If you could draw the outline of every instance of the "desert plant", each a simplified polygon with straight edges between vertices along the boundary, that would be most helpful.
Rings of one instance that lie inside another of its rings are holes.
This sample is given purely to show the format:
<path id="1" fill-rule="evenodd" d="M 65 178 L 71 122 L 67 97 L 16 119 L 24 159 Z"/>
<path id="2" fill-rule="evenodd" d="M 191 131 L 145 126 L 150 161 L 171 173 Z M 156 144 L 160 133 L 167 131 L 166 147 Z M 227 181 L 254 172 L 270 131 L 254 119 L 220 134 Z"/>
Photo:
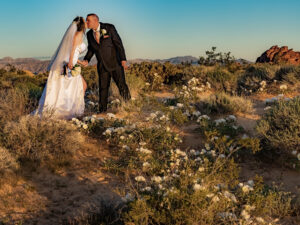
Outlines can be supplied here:
<path id="1" fill-rule="evenodd" d="M 6 173 L 6 172 L 11 171 L 18 169 L 19 165 L 16 159 L 7 149 L 0 147 L 0 175 Z"/>
<path id="2" fill-rule="evenodd" d="M 10 89 L 8 90 L 0 90 L 0 127 L 3 128 L 5 124 L 9 121 L 16 120 L 21 116 L 27 113 L 29 113 L 30 109 L 30 106 L 28 109 L 28 104 L 29 100 L 26 92 L 25 91 Z"/>
<path id="3" fill-rule="evenodd" d="M 231 52 L 224 53 L 220 52 L 217 53 L 216 50 L 218 48 L 212 46 L 211 51 L 206 51 L 206 58 L 202 56 L 203 57 L 199 57 L 198 64 L 200 65 L 213 66 L 217 64 L 226 65 L 228 65 L 234 62 L 235 58 L 231 54 Z"/>
<path id="4" fill-rule="evenodd" d="M 231 73 L 226 70 L 225 68 L 221 68 L 217 67 L 216 69 L 206 74 L 207 80 L 212 86 L 212 88 L 213 88 L 218 91 L 223 91 L 231 93 L 233 93 L 236 91 L 237 85 L 238 74 Z"/>
<path id="5" fill-rule="evenodd" d="M 67 157 L 72 155 L 75 151 L 80 149 L 84 141 L 84 138 L 75 126 L 66 121 L 49 118 L 45 118 L 41 119 L 37 116 L 23 116 L 17 121 L 12 121 L 7 123 L 3 131 L 4 139 L 6 141 L 2 144 L 10 151 L 11 154 L 18 156 L 16 158 L 34 161 L 39 163 L 48 165 L 63 162 Z"/>
<path id="6" fill-rule="evenodd" d="M 253 65 L 248 67 L 244 73 L 239 79 L 238 81 L 239 91 L 241 93 L 246 93 L 248 94 L 257 92 L 261 86 L 261 82 L 266 82 L 266 84 L 272 82 L 275 77 L 275 73 L 278 67 L 278 66 L 271 65 L 267 64 L 262 64 L 264 65 Z"/>
<path id="7" fill-rule="evenodd" d="M 265 150 L 273 150 L 273 152 L 278 151 L 283 157 L 289 155 L 294 155 L 300 157 L 300 123 L 299 119 L 300 111 L 300 97 L 295 97 L 294 99 L 286 101 L 287 100 L 280 100 L 274 104 L 257 124 L 256 129 L 258 133 Z"/>
<path id="8" fill-rule="evenodd" d="M 232 96 L 228 94 L 221 92 L 219 93 L 210 95 L 208 98 L 204 99 L 200 102 L 197 104 L 201 112 L 202 111 L 203 111 L 207 114 L 213 113 L 217 114 L 230 113 L 236 113 L 240 112 L 245 113 L 250 112 L 254 109 L 253 108 L 251 100 L 236 95 Z"/>
<path id="9" fill-rule="evenodd" d="M 281 81 L 285 81 L 291 84 L 295 84 L 300 81 L 300 68 L 295 66 L 283 66 L 276 72 L 275 77 L 277 80 Z"/>

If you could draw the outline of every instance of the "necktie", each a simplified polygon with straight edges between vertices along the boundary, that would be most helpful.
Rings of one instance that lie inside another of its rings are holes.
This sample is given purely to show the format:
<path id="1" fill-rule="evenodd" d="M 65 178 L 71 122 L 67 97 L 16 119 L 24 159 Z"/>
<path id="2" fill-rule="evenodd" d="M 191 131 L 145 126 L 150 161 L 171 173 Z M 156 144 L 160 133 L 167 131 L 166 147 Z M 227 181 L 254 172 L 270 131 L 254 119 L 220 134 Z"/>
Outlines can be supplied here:
<path id="1" fill-rule="evenodd" d="M 94 34 L 95 39 L 99 45 L 100 39 L 100 32 L 99 31 L 95 31 Z"/>

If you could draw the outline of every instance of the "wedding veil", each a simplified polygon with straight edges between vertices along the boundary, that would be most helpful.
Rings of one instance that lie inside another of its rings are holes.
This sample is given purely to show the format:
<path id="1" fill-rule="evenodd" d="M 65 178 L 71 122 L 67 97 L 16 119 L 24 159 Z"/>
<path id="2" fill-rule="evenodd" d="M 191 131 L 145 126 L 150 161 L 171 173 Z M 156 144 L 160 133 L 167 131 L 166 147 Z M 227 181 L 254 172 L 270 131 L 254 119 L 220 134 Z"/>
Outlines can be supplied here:
<path id="1" fill-rule="evenodd" d="M 63 69 L 63 67 L 64 63 L 68 63 L 70 55 L 72 49 L 73 39 L 75 34 L 77 30 L 77 24 L 76 22 L 72 22 L 65 33 L 61 42 L 53 56 L 52 55 L 51 61 L 47 69 L 49 71 L 54 71 L 58 70 L 60 73 Z"/>

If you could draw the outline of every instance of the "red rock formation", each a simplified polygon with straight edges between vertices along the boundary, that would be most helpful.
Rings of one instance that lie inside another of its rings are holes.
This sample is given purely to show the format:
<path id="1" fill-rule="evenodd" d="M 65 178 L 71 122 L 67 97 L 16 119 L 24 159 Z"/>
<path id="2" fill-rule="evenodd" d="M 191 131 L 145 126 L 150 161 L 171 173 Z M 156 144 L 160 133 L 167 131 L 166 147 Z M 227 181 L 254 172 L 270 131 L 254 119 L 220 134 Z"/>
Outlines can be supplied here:
<path id="1" fill-rule="evenodd" d="M 296 52 L 292 50 L 294 49 L 288 49 L 288 47 L 287 46 L 279 47 L 276 45 L 274 46 L 273 46 L 268 50 L 264 52 L 261 56 L 257 58 L 256 62 L 261 63 L 269 62 L 270 63 L 285 63 L 289 64 L 300 65 L 300 52 Z"/>

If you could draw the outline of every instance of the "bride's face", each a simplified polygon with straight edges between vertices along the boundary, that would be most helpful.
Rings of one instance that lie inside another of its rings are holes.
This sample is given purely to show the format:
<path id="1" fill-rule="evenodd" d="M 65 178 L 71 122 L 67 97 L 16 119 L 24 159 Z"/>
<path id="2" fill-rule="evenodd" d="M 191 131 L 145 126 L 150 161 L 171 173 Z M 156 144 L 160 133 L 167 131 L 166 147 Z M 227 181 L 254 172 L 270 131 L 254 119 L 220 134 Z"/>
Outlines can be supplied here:
<path id="1" fill-rule="evenodd" d="M 88 28 L 86 20 L 83 19 L 84 25 L 85 25 L 85 29 L 87 29 Z"/>

